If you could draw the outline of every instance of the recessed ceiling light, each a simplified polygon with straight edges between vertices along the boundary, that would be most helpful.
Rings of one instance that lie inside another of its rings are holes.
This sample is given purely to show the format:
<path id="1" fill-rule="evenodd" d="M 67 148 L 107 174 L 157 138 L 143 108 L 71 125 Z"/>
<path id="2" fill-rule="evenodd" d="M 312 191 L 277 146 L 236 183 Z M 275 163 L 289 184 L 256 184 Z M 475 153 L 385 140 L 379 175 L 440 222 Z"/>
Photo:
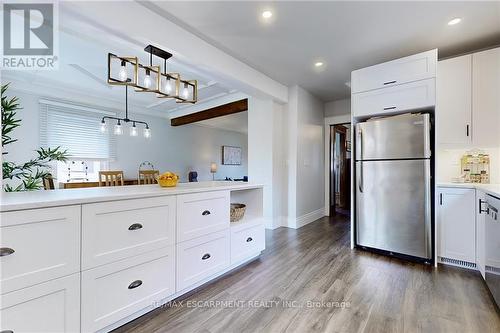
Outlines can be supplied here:
<path id="1" fill-rule="evenodd" d="M 271 11 L 267 10 L 263 12 L 262 13 L 262 17 L 266 19 L 271 18 L 273 14 Z"/>
<path id="2" fill-rule="evenodd" d="M 317 62 L 313 65 L 316 67 L 321 67 L 325 64 L 324 63 L 320 61 L 318 62 Z"/>
<path id="3" fill-rule="evenodd" d="M 451 25 L 455 25 L 461 22 L 461 18 L 455 18 L 451 20 L 448 23 L 448 25 L 453 26 Z"/>

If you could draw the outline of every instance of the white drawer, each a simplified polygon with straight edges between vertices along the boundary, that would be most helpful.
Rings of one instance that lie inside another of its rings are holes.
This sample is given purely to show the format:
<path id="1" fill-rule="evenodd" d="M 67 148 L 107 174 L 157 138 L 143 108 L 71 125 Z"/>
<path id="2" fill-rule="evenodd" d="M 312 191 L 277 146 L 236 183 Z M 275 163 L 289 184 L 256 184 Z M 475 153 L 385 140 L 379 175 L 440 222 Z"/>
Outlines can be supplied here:
<path id="1" fill-rule="evenodd" d="M 353 71 L 351 77 L 351 84 L 352 94 L 406 83 L 424 79 L 432 78 L 436 78 L 437 56 L 437 49 L 383 63 Z"/>
<path id="2" fill-rule="evenodd" d="M 214 232 L 220 231 L 229 228 L 230 218 L 230 199 L 228 191 L 216 191 L 210 192 L 181 195 L 177 196 L 177 241 L 181 242 L 208 234 Z"/>
<path id="3" fill-rule="evenodd" d="M 137 255 L 175 243 L 175 217 L 176 201 L 174 196 L 167 196 L 163 197 L 117 201 L 84 205 L 82 207 L 82 270 L 88 269 L 111 262 Z"/>
<path id="4" fill-rule="evenodd" d="M 93 332 L 106 327 L 138 311 L 148 307 L 175 293 L 175 277 L 174 246 L 168 246 L 153 253 L 149 253 L 82 272 L 82 332 Z"/>
<path id="5" fill-rule="evenodd" d="M 225 230 L 185 242 L 177 245 L 177 285 L 176 290 L 178 292 L 223 270 L 229 266 L 230 260 L 230 241 L 229 230 Z"/>
<path id="6" fill-rule="evenodd" d="M 253 256 L 254 255 L 259 253 L 265 249 L 265 228 L 263 224 L 252 224 L 246 225 L 242 224 L 231 228 L 231 264 L 235 264 Z"/>
<path id="7" fill-rule="evenodd" d="M 435 106 L 435 78 L 431 79 L 408 83 L 384 89 L 376 90 L 352 95 L 352 105 L 353 115 L 357 117 L 362 116 L 374 116 L 388 114 L 392 114 L 407 110 L 414 110 L 427 108 Z"/>
<path id="8" fill-rule="evenodd" d="M 80 268 L 80 206 L 61 207 L 0 213 L 0 247 L 3 254 L 0 258 L 1 269 L 0 274 L 1 294 L 74 273 L 79 272 Z"/>
<path id="9" fill-rule="evenodd" d="M 81 274 L 77 273 L 72 275 L 42 283 L 37 285 L 5 294 L 0 297 L 0 332 L 6 332 L 23 333 L 44 332 L 48 333 L 65 332 L 79 332 L 80 328 L 80 291 L 79 284 Z"/>

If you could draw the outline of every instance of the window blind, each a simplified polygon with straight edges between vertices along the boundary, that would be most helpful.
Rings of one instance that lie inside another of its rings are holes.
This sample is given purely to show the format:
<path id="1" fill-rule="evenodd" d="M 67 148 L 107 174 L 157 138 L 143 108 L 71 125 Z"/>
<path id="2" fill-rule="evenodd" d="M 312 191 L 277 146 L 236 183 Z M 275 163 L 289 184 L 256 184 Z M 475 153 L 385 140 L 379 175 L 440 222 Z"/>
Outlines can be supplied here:
<path id="1" fill-rule="evenodd" d="M 66 149 L 73 159 L 100 160 L 112 160 L 116 158 L 116 144 L 115 137 L 111 134 L 109 130 L 105 133 L 101 132 L 99 127 L 102 116 L 111 114 L 109 112 L 96 110 L 85 107 L 80 107 L 70 104 L 40 100 L 39 104 L 40 108 L 40 142 L 42 147 L 49 147 L 54 148 L 59 146 L 63 149 Z"/>

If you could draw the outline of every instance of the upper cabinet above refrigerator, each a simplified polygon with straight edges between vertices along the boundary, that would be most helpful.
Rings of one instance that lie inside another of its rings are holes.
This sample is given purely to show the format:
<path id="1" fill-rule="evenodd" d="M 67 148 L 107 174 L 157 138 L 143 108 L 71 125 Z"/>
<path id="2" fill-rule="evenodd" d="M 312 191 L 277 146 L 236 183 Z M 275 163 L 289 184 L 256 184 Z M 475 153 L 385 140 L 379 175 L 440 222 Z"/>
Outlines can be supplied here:
<path id="1" fill-rule="evenodd" d="M 353 71 L 351 75 L 351 85 L 352 93 L 358 93 L 376 89 L 383 88 L 436 77 L 437 49 L 428 51 L 376 65 Z"/>
<path id="2" fill-rule="evenodd" d="M 374 116 L 397 114 L 409 111 L 429 109 L 434 107 L 436 99 L 435 90 L 437 55 L 437 49 L 425 52 L 373 66 L 353 71 L 351 75 L 352 103 L 352 116 L 366 118 Z"/>

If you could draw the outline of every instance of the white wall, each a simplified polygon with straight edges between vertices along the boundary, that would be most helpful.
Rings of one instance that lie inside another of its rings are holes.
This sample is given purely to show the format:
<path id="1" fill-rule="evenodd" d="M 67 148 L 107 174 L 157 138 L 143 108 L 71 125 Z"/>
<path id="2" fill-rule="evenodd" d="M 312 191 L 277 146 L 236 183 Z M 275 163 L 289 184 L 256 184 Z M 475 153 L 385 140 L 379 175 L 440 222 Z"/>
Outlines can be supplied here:
<path id="1" fill-rule="evenodd" d="M 322 102 L 307 91 L 297 85 L 289 89 L 289 99 L 287 117 L 288 175 L 288 205 L 287 209 L 288 213 L 287 227 L 297 228 L 314 221 L 324 215 L 324 148 L 323 144 L 324 136 L 324 106 Z"/>
<path id="2" fill-rule="evenodd" d="M 438 148 L 437 151 L 436 176 L 437 182 L 451 182 L 455 178 L 460 177 L 460 159 L 466 152 L 471 150 L 473 148 L 456 148 L 450 149 Z M 495 184 L 500 183 L 500 148 L 481 148 L 481 150 L 490 155 L 490 183 Z"/>
<path id="3" fill-rule="evenodd" d="M 350 97 L 346 99 L 338 100 L 330 102 L 325 103 L 324 108 L 324 116 L 327 117 L 346 115 L 350 115 L 351 111 L 351 104 Z"/>
<path id="4" fill-rule="evenodd" d="M 215 177 L 220 179 L 225 177 L 240 178 L 248 174 L 247 147 L 247 136 L 241 133 L 193 125 L 171 127 L 168 119 L 142 115 L 136 117 L 149 123 L 152 131 L 152 137 L 149 141 L 141 137 L 131 137 L 125 134 L 117 139 L 117 160 L 110 162 L 110 169 L 124 170 L 126 178 L 136 178 L 139 165 L 142 161 L 149 160 L 160 171 L 172 171 L 180 174 L 181 180 L 186 181 L 188 172 L 192 170 L 198 171 L 198 180 L 211 180 L 210 163 L 214 160 L 218 165 L 218 171 Z M 34 156 L 34 150 L 39 147 L 39 109 L 38 104 L 39 96 L 9 89 L 8 96 L 18 96 L 23 109 L 17 113 L 22 120 L 22 125 L 15 130 L 15 136 L 19 141 L 8 146 L 9 155 L 4 156 L 4 160 L 23 162 Z M 243 151 L 243 160 L 241 166 L 221 166 L 222 145 L 240 146 Z"/>

